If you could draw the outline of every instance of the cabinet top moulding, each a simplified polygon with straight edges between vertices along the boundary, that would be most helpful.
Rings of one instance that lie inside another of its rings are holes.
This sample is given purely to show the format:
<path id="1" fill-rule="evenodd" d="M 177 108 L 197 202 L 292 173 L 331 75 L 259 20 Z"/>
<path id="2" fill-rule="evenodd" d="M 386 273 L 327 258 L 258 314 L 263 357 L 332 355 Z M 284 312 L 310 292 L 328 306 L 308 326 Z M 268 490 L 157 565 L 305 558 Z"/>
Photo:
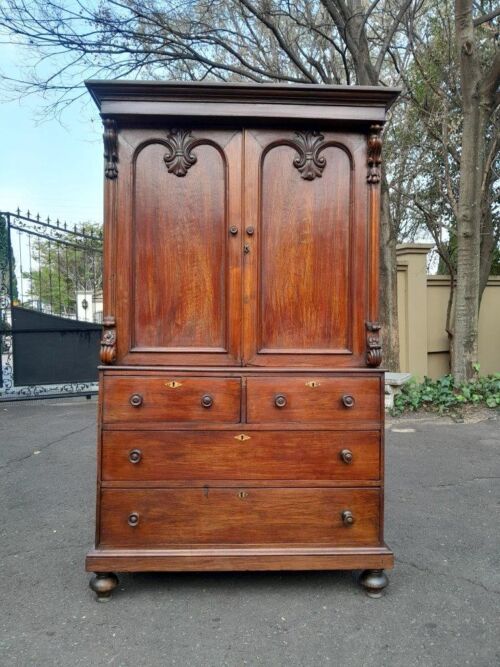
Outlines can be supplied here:
<path id="1" fill-rule="evenodd" d="M 179 115 L 184 116 L 295 119 L 314 119 L 371 122 L 383 122 L 388 109 L 399 95 L 401 89 L 378 86 L 348 86 L 313 84 L 287 84 L 209 83 L 166 81 L 89 80 L 85 83 L 102 115 L 150 116 Z"/>

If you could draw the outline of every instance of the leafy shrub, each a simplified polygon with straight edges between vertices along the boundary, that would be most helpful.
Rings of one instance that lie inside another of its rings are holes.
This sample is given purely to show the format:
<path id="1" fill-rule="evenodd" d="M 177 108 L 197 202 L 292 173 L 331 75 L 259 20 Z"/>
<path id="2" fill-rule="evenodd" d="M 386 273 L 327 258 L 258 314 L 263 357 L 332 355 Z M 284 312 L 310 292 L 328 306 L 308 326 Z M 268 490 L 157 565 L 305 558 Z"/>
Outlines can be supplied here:
<path id="1" fill-rule="evenodd" d="M 475 365 L 476 375 L 470 380 L 461 384 L 455 384 L 453 377 L 449 374 L 434 381 L 427 377 L 420 383 L 413 380 L 403 386 L 401 392 L 395 396 L 394 401 L 393 415 L 399 415 L 406 411 L 415 411 L 421 409 L 443 413 L 458 409 L 463 404 L 485 405 L 490 408 L 500 407 L 500 373 L 486 376 L 478 376 L 479 366 Z"/>

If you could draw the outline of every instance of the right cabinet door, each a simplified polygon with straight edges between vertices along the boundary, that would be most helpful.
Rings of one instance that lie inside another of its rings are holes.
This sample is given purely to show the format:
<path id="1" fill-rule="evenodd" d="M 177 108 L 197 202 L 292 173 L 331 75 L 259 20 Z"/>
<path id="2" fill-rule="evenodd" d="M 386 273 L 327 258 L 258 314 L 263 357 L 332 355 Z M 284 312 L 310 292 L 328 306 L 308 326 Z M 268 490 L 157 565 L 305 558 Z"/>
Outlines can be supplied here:
<path id="1" fill-rule="evenodd" d="M 265 366 L 298 365 L 340 367 L 365 366 L 365 325 L 370 274 L 368 239 L 367 153 L 366 134 L 319 130 L 247 130 L 245 134 L 245 184 L 244 321 L 244 363 Z"/>

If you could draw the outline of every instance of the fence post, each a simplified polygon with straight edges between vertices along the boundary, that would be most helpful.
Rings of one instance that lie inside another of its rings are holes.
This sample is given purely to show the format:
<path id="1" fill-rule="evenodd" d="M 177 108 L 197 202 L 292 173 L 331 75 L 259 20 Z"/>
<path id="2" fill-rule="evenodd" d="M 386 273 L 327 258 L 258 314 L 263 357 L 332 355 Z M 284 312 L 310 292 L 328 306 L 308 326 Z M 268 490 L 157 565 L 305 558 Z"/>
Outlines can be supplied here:
<path id="1" fill-rule="evenodd" d="M 398 312 L 400 323 L 400 359 L 401 371 L 411 373 L 414 377 L 421 379 L 428 374 L 427 358 L 428 338 L 427 305 L 427 254 L 433 248 L 433 244 L 422 243 L 418 244 L 402 244 L 397 246 L 398 289 Z"/>

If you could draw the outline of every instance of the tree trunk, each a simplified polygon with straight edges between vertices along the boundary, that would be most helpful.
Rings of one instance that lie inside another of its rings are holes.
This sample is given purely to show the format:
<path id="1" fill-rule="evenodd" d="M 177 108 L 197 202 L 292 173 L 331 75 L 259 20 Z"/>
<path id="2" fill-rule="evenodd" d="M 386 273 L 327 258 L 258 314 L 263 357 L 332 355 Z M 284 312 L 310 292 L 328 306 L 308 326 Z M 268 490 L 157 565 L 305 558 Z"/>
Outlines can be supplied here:
<path id="1" fill-rule="evenodd" d="M 397 256 L 396 252 L 397 240 L 392 223 L 390 209 L 388 183 L 383 173 L 381 181 L 381 206 L 380 229 L 380 317 L 383 351 L 383 364 L 390 372 L 398 372 L 400 368 L 399 333 L 397 303 Z"/>
<path id="2" fill-rule="evenodd" d="M 479 308 L 480 308 L 482 297 L 489 278 L 495 248 L 497 240 L 496 241 L 491 209 L 492 203 L 491 198 L 489 195 L 492 185 L 492 173 L 491 170 L 487 176 L 485 187 L 481 202 L 481 240 L 480 263 L 479 300 Z"/>
<path id="3" fill-rule="evenodd" d="M 485 175 L 486 153 L 486 127 L 491 114 L 493 103 L 489 83 L 485 85 L 489 76 L 483 79 L 475 42 L 472 14 L 472 0 L 455 0 L 455 22 L 457 47 L 459 51 L 460 73 L 463 107 L 463 126 L 460 167 L 460 187 L 457 220 L 457 278 L 452 365 L 452 372 L 456 382 L 462 382 L 472 377 L 478 358 L 478 330 L 480 283 L 481 236 L 482 184 Z"/>

